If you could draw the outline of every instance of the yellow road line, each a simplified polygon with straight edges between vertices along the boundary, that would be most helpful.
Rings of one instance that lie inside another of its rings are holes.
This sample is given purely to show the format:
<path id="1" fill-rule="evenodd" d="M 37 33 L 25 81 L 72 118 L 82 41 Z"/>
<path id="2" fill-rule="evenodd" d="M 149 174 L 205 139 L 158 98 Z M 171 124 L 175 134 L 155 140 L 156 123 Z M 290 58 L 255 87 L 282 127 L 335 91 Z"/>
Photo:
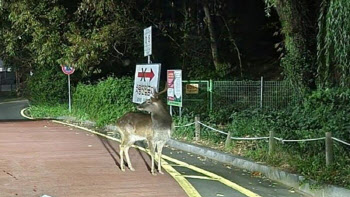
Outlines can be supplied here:
<path id="1" fill-rule="evenodd" d="M 214 179 L 210 177 L 204 176 L 190 175 L 183 175 L 183 177 L 188 178 L 194 179 L 209 180 L 217 181 L 217 179 Z"/>
<path id="2" fill-rule="evenodd" d="M 22 108 L 21 112 L 20 112 L 23 117 L 31 120 L 33 120 L 35 119 L 24 114 L 24 111 L 28 109 L 30 107 L 27 107 L 23 109 Z"/>
<path id="3" fill-rule="evenodd" d="M 186 193 L 189 197 L 201 197 L 201 196 L 195 188 L 190 184 L 188 180 L 184 177 L 169 164 L 164 160 L 162 158 L 162 166 L 178 183 L 181 187 Z M 59 121 L 53 120 L 52 122 L 75 127 L 89 132 L 106 138 L 111 140 L 116 141 L 120 143 L 120 140 L 116 138 L 97 132 L 83 127 L 72 124 L 66 123 Z M 149 154 L 150 154 L 148 150 L 142 147 L 141 147 L 134 145 L 132 146 Z"/>
<path id="4" fill-rule="evenodd" d="M 222 177 L 213 173 L 197 167 L 189 164 L 164 155 L 163 154 L 163 158 L 167 160 L 180 165 L 187 168 L 198 172 L 205 175 L 222 183 L 232 188 L 249 197 L 261 197 L 261 196 L 245 188 Z"/>

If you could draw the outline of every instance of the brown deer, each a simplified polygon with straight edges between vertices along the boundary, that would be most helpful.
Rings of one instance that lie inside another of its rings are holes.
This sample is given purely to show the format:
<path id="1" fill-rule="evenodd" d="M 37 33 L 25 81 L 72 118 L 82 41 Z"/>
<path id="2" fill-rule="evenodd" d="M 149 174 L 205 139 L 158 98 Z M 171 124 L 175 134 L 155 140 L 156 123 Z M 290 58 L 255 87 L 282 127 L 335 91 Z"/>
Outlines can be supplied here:
<path id="1" fill-rule="evenodd" d="M 154 93 L 152 97 L 144 102 L 137 107 L 138 110 L 143 111 L 149 112 L 151 114 L 146 114 L 134 112 L 130 112 L 118 119 L 116 123 L 117 129 L 121 135 L 120 154 L 121 161 L 120 162 L 120 167 L 122 171 L 125 171 L 123 154 L 125 154 L 126 159 L 129 169 L 133 171 L 135 170 L 132 166 L 130 160 L 128 152 L 129 148 L 137 141 L 146 140 L 151 154 L 152 163 L 151 166 L 151 173 L 155 176 L 154 167 L 154 163 L 155 151 L 157 148 L 158 158 L 158 169 L 159 173 L 163 174 L 161 170 L 161 161 L 162 149 L 165 144 L 170 138 L 173 127 L 172 117 L 171 117 L 166 108 L 158 96 L 163 93 L 167 90 L 167 85 L 164 90 L 159 93 Z"/>

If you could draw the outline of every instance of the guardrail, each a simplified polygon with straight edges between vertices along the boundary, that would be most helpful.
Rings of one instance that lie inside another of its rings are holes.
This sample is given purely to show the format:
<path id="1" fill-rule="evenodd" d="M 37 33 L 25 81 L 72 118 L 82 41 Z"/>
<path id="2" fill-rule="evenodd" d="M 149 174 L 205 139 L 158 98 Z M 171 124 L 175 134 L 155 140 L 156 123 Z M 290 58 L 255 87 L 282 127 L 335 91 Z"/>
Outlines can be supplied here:
<path id="1" fill-rule="evenodd" d="M 346 145 L 350 147 L 350 143 L 344 141 L 337 138 L 333 137 L 331 132 L 326 132 L 324 137 L 305 139 L 283 139 L 275 136 L 275 132 L 273 131 L 269 131 L 269 136 L 261 137 L 236 137 L 232 136 L 232 132 L 231 131 L 225 132 L 207 125 L 201 122 L 199 117 L 196 116 L 194 122 L 185 125 L 175 126 L 175 128 L 187 127 L 190 126 L 195 125 L 195 139 L 197 142 L 200 138 L 200 134 L 201 126 L 202 126 L 219 133 L 227 136 L 225 143 L 225 147 L 229 147 L 230 143 L 231 145 L 231 140 L 268 140 L 269 142 L 269 154 L 273 154 L 275 150 L 275 142 L 278 141 L 282 143 L 282 144 L 286 142 L 307 142 L 325 140 L 325 144 L 326 164 L 327 166 L 332 164 L 334 160 L 333 143 L 333 141 L 336 141 L 344 145 Z"/>

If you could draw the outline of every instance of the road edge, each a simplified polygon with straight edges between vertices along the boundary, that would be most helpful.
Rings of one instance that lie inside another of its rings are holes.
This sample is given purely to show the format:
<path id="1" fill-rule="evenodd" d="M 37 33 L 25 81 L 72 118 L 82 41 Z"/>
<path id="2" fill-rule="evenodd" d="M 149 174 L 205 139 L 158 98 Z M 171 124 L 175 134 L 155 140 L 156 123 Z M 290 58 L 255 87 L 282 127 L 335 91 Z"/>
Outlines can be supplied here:
<path id="1" fill-rule="evenodd" d="M 199 155 L 224 163 L 230 164 L 236 167 L 245 169 L 250 171 L 254 171 L 262 173 L 265 176 L 270 179 L 281 183 L 287 186 L 292 187 L 304 193 L 313 197 L 349 197 L 350 193 L 350 190 L 343 188 L 331 185 L 327 185 L 316 188 L 312 188 L 314 181 L 306 181 L 304 177 L 300 175 L 289 173 L 276 168 L 256 163 L 243 158 L 219 151 L 214 149 L 193 144 L 179 141 L 171 139 L 168 143 L 168 145 L 174 148 L 193 153 Z"/>

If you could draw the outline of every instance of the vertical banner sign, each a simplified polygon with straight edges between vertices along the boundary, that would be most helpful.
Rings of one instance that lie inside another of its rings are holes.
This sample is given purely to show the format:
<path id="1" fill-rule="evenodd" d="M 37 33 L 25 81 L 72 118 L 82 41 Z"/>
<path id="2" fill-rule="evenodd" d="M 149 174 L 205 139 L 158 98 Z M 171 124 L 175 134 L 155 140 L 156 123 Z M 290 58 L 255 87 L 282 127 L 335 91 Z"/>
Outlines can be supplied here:
<path id="1" fill-rule="evenodd" d="M 141 64 L 136 66 L 134 84 L 133 96 L 133 100 L 132 101 L 139 104 L 144 102 L 145 100 L 150 98 L 150 94 L 152 93 L 153 89 L 157 91 L 158 91 L 159 85 L 160 74 L 161 64 Z"/>
<path id="2" fill-rule="evenodd" d="M 70 75 L 74 73 L 75 69 L 72 67 L 65 65 L 61 65 L 61 68 L 64 74 L 68 75 L 68 87 L 69 103 L 69 112 L 71 112 L 71 98 L 70 83 Z"/>
<path id="3" fill-rule="evenodd" d="M 167 101 L 168 105 L 173 106 L 182 107 L 182 70 L 168 70 L 167 73 L 167 83 L 168 87 L 167 94 Z"/>
<path id="4" fill-rule="evenodd" d="M 152 28 L 151 26 L 149 27 L 144 29 L 144 55 L 145 57 L 148 56 L 152 55 Z"/>

